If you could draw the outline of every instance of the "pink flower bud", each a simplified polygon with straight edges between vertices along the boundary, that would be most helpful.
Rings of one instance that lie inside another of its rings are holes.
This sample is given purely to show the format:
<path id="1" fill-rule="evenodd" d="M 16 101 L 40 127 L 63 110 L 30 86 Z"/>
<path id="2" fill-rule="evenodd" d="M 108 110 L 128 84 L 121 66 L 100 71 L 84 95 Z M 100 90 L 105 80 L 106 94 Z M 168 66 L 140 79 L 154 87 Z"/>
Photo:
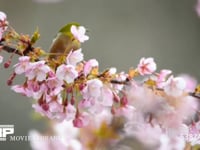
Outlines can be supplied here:
<path id="1" fill-rule="evenodd" d="M 4 68 L 8 68 L 10 66 L 11 62 L 10 60 L 4 63 Z"/>
<path id="2" fill-rule="evenodd" d="M 74 127 L 81 128 L 87 126 L 89 122 L 89 116 L 85 111 L 84 113 L 76 115 L 76 117 L 73 121 L 73 123 Z"/>

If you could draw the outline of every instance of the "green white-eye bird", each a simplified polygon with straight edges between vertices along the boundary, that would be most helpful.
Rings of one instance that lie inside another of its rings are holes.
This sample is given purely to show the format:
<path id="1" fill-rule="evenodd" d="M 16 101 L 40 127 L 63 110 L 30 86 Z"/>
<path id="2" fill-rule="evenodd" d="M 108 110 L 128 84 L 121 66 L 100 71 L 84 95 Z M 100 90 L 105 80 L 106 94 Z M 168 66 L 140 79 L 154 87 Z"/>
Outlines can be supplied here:
<path id="1" fill-rule="evenodd" d="M 67 56 L 67 55 L 71 50 L 73 51 L 79 49 L 81 45 L 84 41 L 88 40 L 89 38 L 86 34 L 85 36 L 86 29 L 82 26 L 81 26 L 77 23 L 70 23 L 61 28 L 58 33 L 55 39 L 54 39 L 50 48 L 50 53 L 49 58 L 50 60 L 55 59 L 55 60 L 59 58 L 59 56 L 63 55 Z"/>

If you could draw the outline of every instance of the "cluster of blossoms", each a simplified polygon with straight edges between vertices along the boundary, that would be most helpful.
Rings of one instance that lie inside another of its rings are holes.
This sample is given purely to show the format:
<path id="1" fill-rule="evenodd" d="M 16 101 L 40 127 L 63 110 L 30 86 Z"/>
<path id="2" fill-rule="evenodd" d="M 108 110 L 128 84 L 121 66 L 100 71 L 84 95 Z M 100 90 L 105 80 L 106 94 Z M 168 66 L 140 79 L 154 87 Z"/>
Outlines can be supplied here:
<path id="1" fill-rule="evenodd" d="M 38 48 L 32 47 L 39 37 L 36 31 L 31 39 L 29 36 L 17 34 L 13 29 L 7 30 L 6 14 L 0 12 L 1 50 L 20 55 L 17 63 L 13 66 L 14 72 L 8 80 L 8 84 L 14 92 L 19 93 L 26 97 L 34 99 L 33 107 L 35 111 L 55 122 L 53 128 L 55 134 L 63 137 L 59 140 L 48 142 L 41 142 L 31 141 L 32 148 L 36 150 L 42 149 L 49 150 L 62 149 L 82 150 L 102 148 L 103 149 L 131 149 L 131 147 L 145 145 L 135 149 L 170 150 L 179 150 L 190 149 L 200 143 L 200 139 L 199 134 L 200 130 L 199 111 L 200 87 L 193 78 L 185 75 L 174 77 L 171 70 L 164 69 L 156 73 L 157 66 L 153 58 L 141 58 L 138 64 L 134 69 L 132 67 L 127 73 L 123 72 L 118 73 L 116 68 L 111 68 L 107 69 L 102 72 L 99 71 L 99 64 L 96 59 L 84 60 L 84 56 L 80 47 L 77 51 L 72 49 L 66 57 L 60 61 L 54 61 L 47 58 L 43 57 L 45 52 Z M 86 34 L 86 29 L 82 26 L 76 26 L 72 25 L 70 31 L 74 38 L 81 43 L 86 42 L 89 38 Z M 23 84 L 12 85 L 15 78 L 17 75 L 24 76 L 25 80 Z M 33 130 L 29 135 L 36 136 L 43 136 L 39 133 Z M 5 69 L 11 65 L 11 59 L 4 63 Z M 17 45 L 11 43 L 13 39 Z M 139 80 L 138 77 L 143 77 L 143 80 Z"/>
<path id="2" fill-rule="evenodd" d="M 5 13 L 4 12 L 0 12 L 0 39 L 1 41 L 4 32 L 6 31 L 8 23 L 7 21 L 7 17 Z M 3 58 L 0 54 L 0 63 L 2 63 L 3 59 Z"/>

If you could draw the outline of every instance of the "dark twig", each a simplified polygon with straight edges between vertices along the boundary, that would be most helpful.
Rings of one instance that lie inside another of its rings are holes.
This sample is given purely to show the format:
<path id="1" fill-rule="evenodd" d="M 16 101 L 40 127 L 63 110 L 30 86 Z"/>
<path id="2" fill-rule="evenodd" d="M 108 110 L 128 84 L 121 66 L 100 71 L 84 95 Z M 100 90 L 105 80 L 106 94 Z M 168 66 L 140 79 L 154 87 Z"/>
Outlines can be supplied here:
<path id="1" fill-rule="evenodd" d="M 190 92 L 187 94 L 198 99 L 200 99 L 200 95 L 197 95 L 193 92 L 194 93 Z"/>
<path id="2" fill-rule="evenodd" d="M 27 48 L 22 52 L 20 52 L 20 50 L 14 48 L 7 45 L 4 45 L 2 42 L 4 41 L 1 41 L 0 44 L 1 49 L 9 53 L 14 53 L 20 56 L 25 56 L 30 52 L 34 50 L 34 47 L 31 46 L 31 44 L 28 44 Z"/>
<path id="3" fill-rule="evenodd" d="M 129 78 L 125 78 L 127 79 L 123 81 L 114 80 L 110 80 L 110 83 L 115 84 L 125 84 L 123 85 L 129 84 L 127 83 L 131 80 Z"/>
<path id="4" fill-rule="evenodd" d="M 9 53 L 14 53 L 18 55 L 23 56 L 23 54 L 18 50 L 14 48 L 8 46 L 1 43 L 0 42 L 1 49 Z"/>

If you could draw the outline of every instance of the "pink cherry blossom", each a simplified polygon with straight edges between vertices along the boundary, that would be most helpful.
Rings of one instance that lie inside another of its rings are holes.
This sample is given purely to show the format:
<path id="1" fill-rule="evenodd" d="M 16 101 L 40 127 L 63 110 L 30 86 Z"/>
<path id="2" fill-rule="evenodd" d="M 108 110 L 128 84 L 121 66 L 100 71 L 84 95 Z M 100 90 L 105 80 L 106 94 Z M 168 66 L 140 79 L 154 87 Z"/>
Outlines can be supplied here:
<path id="1" fill-rule="evenodd" d="M 19 93 L 25 96 L 30 97 L 31 97 L 37 100 L 38 99 L 43 95 L 43 92 L 44 94 L 46 90 L 46 86 L 44 84 L 40 85 L 39 84 L 37 81 L 32 81 L 31 80 L 27 81 L 24 85 L 15 85 L 10 88 L 17 93 Z"/>
<path id="2" fill-rule="evenodd" d="M 65 144 L 67 149 L 70 150 L 83 150 L 83 147 L 79 140 L 75 139 L 72 139 L 68 140 L 68 141 L 63 144 Z"/>
<path id="3" fill-rule="evenodd" d="M 112 113 L 110 113 L 112 112 L 107 109 L 104 109 L 101 113 L 97 114 L 95 118 L 94 116 L 94 122 L 91 123 L 93 123 L 97 126 L 95 127 L 99 127 L 100 126 L 102 122 L 106 122 L 107 124 L 111 124 L 113 117 Z"/>
<path id="4" fill-rule="evenodd" d="M 92 105 L 92 106 L 88 108 L 88 112 L 93 115 L 95 115 L 101 113 L 104 109 L 109 108 L 105 106 L 101 103 L 103 102 L 100 102 L 100 96 L 98 100 L 94 99 L 91 98 L 90 101 Z"/>
<path id="5" fill-rule="evenodd" d="M 50 141 L 41 141 L 37 140 L 41 137 L 42 137 L 42 133 L 41 135 L 38 131 L 34 130 L 30 130 L 32 131 L 29 131 L 29 136 L 31 137 L 30 144 L 31 148 L 34 150 L 38 150 L 42 149 L 45 150 L 49 150 L 49 146 L 48 142 Z"/>
<path id="6" fill-rule="evenodd" d="M 154 147 L 160 143 L 159 141 L 162 134 L 162 130 L 159 125 L 151 126 L 150 124 L 144 123 L 142 124 L 128 124 L 130 125 L 125 127 L 125 133 L 126 131 L 128 135 L 136 137 L 141 143 L 149 147 Z M 144 140 L 145 139 L 147 140 Z"/>
<path id="7" fill-rule="evenodd" d="M 49 110 L 49 105 L 46 103 L 42 104 L 41 105 L 39 104 L 33 104 L 32 106 L 35 110 L 35 111 L 39 113 L 43 116 L 45 116 L 49 118 L 52 118 L 53 120 L 52 114 Z"/>
<path id="8" fill-rule="evenodd" d="M 97 99 L 98 99 L 101 94 L 101 89 L 103 86 L 102 80 L 101 82 L 99 79 L 90 79 L 92 80 L 88 80 L 86 84 L 87 84 L 82 91 L 83 97 L 83 98 L 88 99 L 92 98 Z"/>
<path id="9" fill-rule="evenodd" d="M 72 51 L 68 54 L 66 62 L 69 66 L 70 65 L 76 66 L 77 64 L 78 63 L 82 61 L 83 59 L 83 55 L 81 47 L 80 49 L 76 50 L 77 51 Z"/>
<path id="10" fill-rule="evenodd" d="M 69 104 L 65 107 L 65 113 L 66 115 L 65 120 L 69 121 L 70 120 L 74 119 L 76 114 L 76 109 L 73 105 Z"/>
<path id="11" fill-rule="evenodd" d="M 66 116 L 66 115 L 63 111 L 63 105 L 61 105 L 58 101 L 54 100 L 55 101 L 47 102 L 49 103 L 44 102 L 41 104 L 33 104 L 33 106 L 32 106 L 35 110 L 37 112 L 44 116 L 46 116 L 51 119 L 58 121 L 62 121 L 65 120 Z"/>
<path id="12" fill-rule="evenodd" d="M 179 98 L 179 102 L 177 99 L 176 106 L 176 108 L 175 106 L 177 113 L 176 115 L 181 117 L 183 122 L 186 121 L 190 121 L 190 119 L 195 117 L 195 115 L 199 108 L 198 107 L 198 103 L 197 99 L 194 98 L 190 96 L 186 96 L 184 97 L 180 99 Z"/>
<path id="13" fill-rule="evenodd" d="M 17 74 L 21 74 L 25 73 L 28 69 L 28 67 L 29 69 L 31 64 L 30 61 L 30 57 L 26 56 L 22 56 L 20 57 L 19 58 L 19 64 L 18 62 L 15 66 L 14 64 L 15 72 Z"/>
<path id="14" fill-rule="evenodd" d="M 177 96 L 181 96 L 183 94 L 184 90 L 186 87 L 186 83 L 184 79 L 180 77 L 173 78 L 175 77 L 171 76 L 170 76 L 168 80 L 167 79 L 166 83 L 164 87 L 164 91 L 167 93 L 165 94 L 176 97 Z"/>
<path id="15" fill-rule="evenodd" d="M 166 107 L 164 102 L 161 97 L 157 97 L 151 90 L 145 87 L 138 85 L 137 82 L 132 81 L 129 86 L 126 86 L 126 90 L 125 91 L 128 102 L 134 107 L 142 113 L 147 114 L 145 113 L 149 112 L 147 113 L 152 112 L 152 113 L 158 110 L 159 110 L 161 104 L 164 107 Z"/>
<path id="16" fill-rule="evenodd" d="M 84 71 L 84 75 L 87 76 L 91 71 L 93 67 L 98 67 L 99 64 L 97 60 L 95 59 L 91 59 L 85 63 L 83 73 Z"/>
<path id="17" fill-rule="evenodd" d="M 195 89 L 197 85 L 196 80 L 184 75 L 174 77 L 171 70 L 164 69 L 157 73 L 156 71 L 157 65 L 152 57 L 146 58 L 141 58 L 137 68 L 133 70 L 131 69 L 129 73 L 123 72 L 118 73 L 116 68 L 111 67 L 102 72 L 99 71 L 99 64 L 96 59 L 84 60 L 81 48 L 75 51 L 71 51 L 65 59 L 50 60 L 43 56 L 36 58 L 35 51 L 27 54 L 25 50 L 23 54 L 29 56 L 20 56 L 16 65 L 14 65 L 14 71 L 10 76 L 8 81 L 12 81 L 16 75 L 20 75 L 25 78 L 22 84 L 15 85 L 10 88 L 14 91 L 34 100 L 32 107 L 37 112 L 51 120 L 52 134 L 65 137 L 57 141 L 41 142 L 31 142 L 33 149 L 38 150 L 41 148 L 45 150 L 62 150 L 66 149 L 71 150 L 79 150 L 88 149 L 88 145 L 92 144 L 91 149 L 113 149 L 113 146 L 117 146 L 123 144 L 122 140 L 131 139 L 131 142 L 135 142 L 143 144 L 147 149 L 164 150 L 182 150 L 188 141 L 191 145 L 200 144 L 200 139 L 191 138 L 193 139 L 180 138 L 181 136 L 200 135 L 199 106 L 200 93 Z M 71 32 L 74 40 L 81 42 L 81 43 L 89 39 L 83 26 L 71 26 Z M 6 43 L 9 36 L 4 36 L 6 37 L 2 44 L 6 46 L 10 44 L 12 49 L 19 49 L 16 46 L 18 42 L 22 42 L 23 38 L 28 40 L 28 36 L 24 36 L 19 33 L 20 39 L 14 37 L 14 45 L 11 38 L 11 43 Z M 0 12 L 0 37 L 7 26 L 6 15 Z M 118 119 L 124 126 L 112 126 L 119 123 L 114 119 Z M 40 133 L 32 132 L 39 137 L 43 136 Z M 2 55 L 0 57 L 0 64 L 3 60 Z M 140 77 L 136 78 L 134 73 Z M 186 129 L 183 133 L 182 128 Z M 144 79 L 140 80 L 141 76 Z"/>
<path id="18" fill-rule="evenodd" d="M 111 69 L 110 67 L 108 72 L 111 76 L 112 75 L 116 74 L 117 70 L 117 68 L 113 67 Z"/>
<path id="19" fill-rule="evenodd" d="M 3 56 L 0 55 L 0 65 L 3 61 Z"/>
<path id="20" fill-rule="evenodd" d="M 0 11 L 0 21 L 5 21 L 7 18 L 7 16 L 4 12 Z"/>
<path id="21" fill-rule="evenodd" d="M 29 66 L 28 70 L 26 72 L 26 78 L 27 76 L 29 80 L 36 79 L 38 81 L 42 81 L 46 79 L 47 75 L 48 72 L 51 71 L 50 67 L 44 63 L 46 62 L 44 61 L 39 61 L 37 62 L 31 63 Z"/>
<path id="22" fill-rule="evenodd" d="M 139 63 L 137 67 L 138 72 L 142 75 L 146 75 L 151 74 L 156 70 L 156 63 L 155 63 L 153 58 L 152 57 L 146 58 L 142 57 L 144 58 L 141 58 Z"/>
<path id="23" fill-rule="evenodd" d="M 57 149 L 61 150 L 65 150 L 69 147 L 67 147 L 61 142 L 62 137 L 61 137 L 58 135 L 56 135 L 56 138 L 51 138 L 50 135 L 45 135 L 41 134 L 37 131 L 36 130 L 32 130 L 30 131 L 29 132 L 29 136 L 28 134 L 30 142 L 30 143 L 32 150 L 57 150 Z M 76 149 L 72 149 L 72 150 L 76 150 Z M 77 150 L 81 150 L 79 149 L 77 149 Z M 68 142 L 67 140 L 66 142 Z"/>
<path id="24" fill-rule="evenodd" d="M 181 132 L 182 137 L 183 135 L 184 140 L 188 142 L 193 146 L 197 144 L 199 145 L 200 143 L 200 136 L 199 138 L 200 132 L 200 122 L 198 121 L 199 122 L 194 122 L 188 126 L 186 125 L 185 124 L 185 128 L 184 132 Z"/>
<path id="25" fill-rule="evenodd" d="M 186 84 L 186 86 L 185 91 L 189 92 L 193 92 L 195 89 L 197 85 L 197 80 L 193 77 L 189 75 L 185 74 L 182 74 L 178 76 L 181 77 L 185 80 Z"/>
<path id="26" fill-rule="evenodd" d="M 54 119 L 59 122 L 61 122 L 66 119 L 66 115 L 63 111 L 63 105 L 60 104 L 60 103 L 53 101 L 50 103 L 49 104 L 49 111 L 51 114 L 51 115 L 50 119 Z"/>
<path id="27" fill-rule="evenodd" d="M 36 81 L 32 80 L 28 80 L 27 82 L 26 89 L 26 94 L 33 98 L 37 100 L 41 98 L 41 97 L 47 90 L 47 88 L 45 84 L 41 84 Z"/>
<path id="28" fill-rule="evenodd" d="M 55 134 L 54 135 L 50 135 L 40 134 L 38 131 L 34 130 L 29 131 L 29 133 L 31 148 L 34 150 L 59 150 L 83 150 L 83 146 L 79 140 L 77 139 L 78 137 L 79 129 L 73 127 L 71 122 L 68 122 L 64 121 L 60 123 L 54 123 L 53 129 L 55 132 Z M 52 138 L 51 140 L 51 137 L 55 137 L 57 138 Z M 45 136 L 46 138 L 46 139 L 44 138 Z"/>
<path id="29" fill-rule="evenodd" d="M 120 107 L 116 109 L 114 114 L 117 116 L 122 116 L 128 119 L 129 120 L 132 118 L 134 113 L 135 109 L 133 106 L 129 105 L 124 105 L 126 106 L 120 106 Z"/>
<path id="30" fill-rule="evenodd" d="M 63 80 L 67 82 L 68 83 L 73 83 L 75 78 L 79 77 L 78 76 L 78 73 L 75 69 L 75 67 L 71 65 L 67 65 L 63 64 L 64 65 L 61 65 L 57 68 L 56 73 L 56 75 L 59 80 Z"/>
<path id="31" fill-rule="evenodd" d="M 62 141 L 65 142 L 68 140 L 73 139 L 71 138 L 75 138 L 77 137 L 79 133 L 79 129 L 78 128 L 74 128 L 74 127 L 71 121 L 64 121 L 62 122 L 56 123 L 54 127 L 53 128 L 56 133 L 56 135 L 58 135 L 62 137 Z"/>
<path id="32" fill-rule="evenodd" d="M 105 106 L 112 106 L 113 104 L 113 100 L 114 96 L 113 98 L 113 92 L 112 91 L 108 86 L 104 85 L 101 90 L 101 95 L 100 100 L 102 105 Z"/>
<path id="33" fill-rule="evenodd" d="M 74 127 L 72 123 L 73 122 L 66 121 L 64 121 L 60 123 L 56 123 L 54 127 L 54 129 L 56 133 L 59 137 L 63 137 L 61 139 L 62 144 L 66 146 L 68 149 L 77 150 L 82 150 L 82 144 L 75 138 L 77 138 L 79 133 L 79 129 Z"/>
<path id="34" fill-rule="evenodd" d="M 7 17 L 5 13 L 1 11 L 0 12 L 0 41 L 2 37 L 4 32 L 6 31 L 8 23 L 7 21 Z"/>
<path id="35" fill-rule="evenodd" d="M 92 106 L 93 104 L 94 106 L 94 101 L 93 101 L 89 99 L 84 99 L 80 101 L 78 106 L 79 106 L 80 109 L 86 109 Z"/>
<path id="36" fill-rule="evenodd" d="M 60 104 L 54 101 L 53 101 L 49 103 L 35 104 L 32 105 L 32 106 L 35 110 L 37 112 L 44 116 L 45 116 L 53 120 L 62 121 L 65 119 L 65 114 L 63 112 L 63 106 Z"/>
<path id="37" fill-rule="evenodd" d="M 163 88 L 163 85 L 167 78 L 167 76 L 171 74 L 173 72 L 171 70 L 163 69 L 163 71 L 162 69 L 158 75 L 157 73 L 157 77 L 156 81 L 158 88 Z"/>
<path id="38" fill-rule="evenodd" d="M 81 26 L 77 26 L 79 27 L 72 25 L 71 28 L 71 32 L 76 39 L 82 43 L 88 40 L 89 40 L 89 36 L 85 35 L 86 30 L 85 27 Z"/>
<path id="39" fill-rule="evenodd" d="M 46 80 L 46 83 L 50 93 L 50 95 L 56 95 L 60 93 L 63 89 L 62 84 L 63 86 L 63 81 L 58 79 L 55 75 L 54 77 L 51 77 Z"/>
<path id="40" fill-rule="evenodd" d="M 14 91 L 14 92 L 19 93 L 25 96 L 29 97 L 31 96 L 27 95 L 26 89 L 25 86 L 21 85 L 15 85 L 10 88 Z"/>
<path id="41" fill-rule="evenodd" d="M 185 140 L 181 137 L 177 136 L 171 138 L 167 135 L 166 134 L 162 134 L 160 137 L 160 145 L 158 149 L 159 150 L 184 150 L 186 144 Z"/>

